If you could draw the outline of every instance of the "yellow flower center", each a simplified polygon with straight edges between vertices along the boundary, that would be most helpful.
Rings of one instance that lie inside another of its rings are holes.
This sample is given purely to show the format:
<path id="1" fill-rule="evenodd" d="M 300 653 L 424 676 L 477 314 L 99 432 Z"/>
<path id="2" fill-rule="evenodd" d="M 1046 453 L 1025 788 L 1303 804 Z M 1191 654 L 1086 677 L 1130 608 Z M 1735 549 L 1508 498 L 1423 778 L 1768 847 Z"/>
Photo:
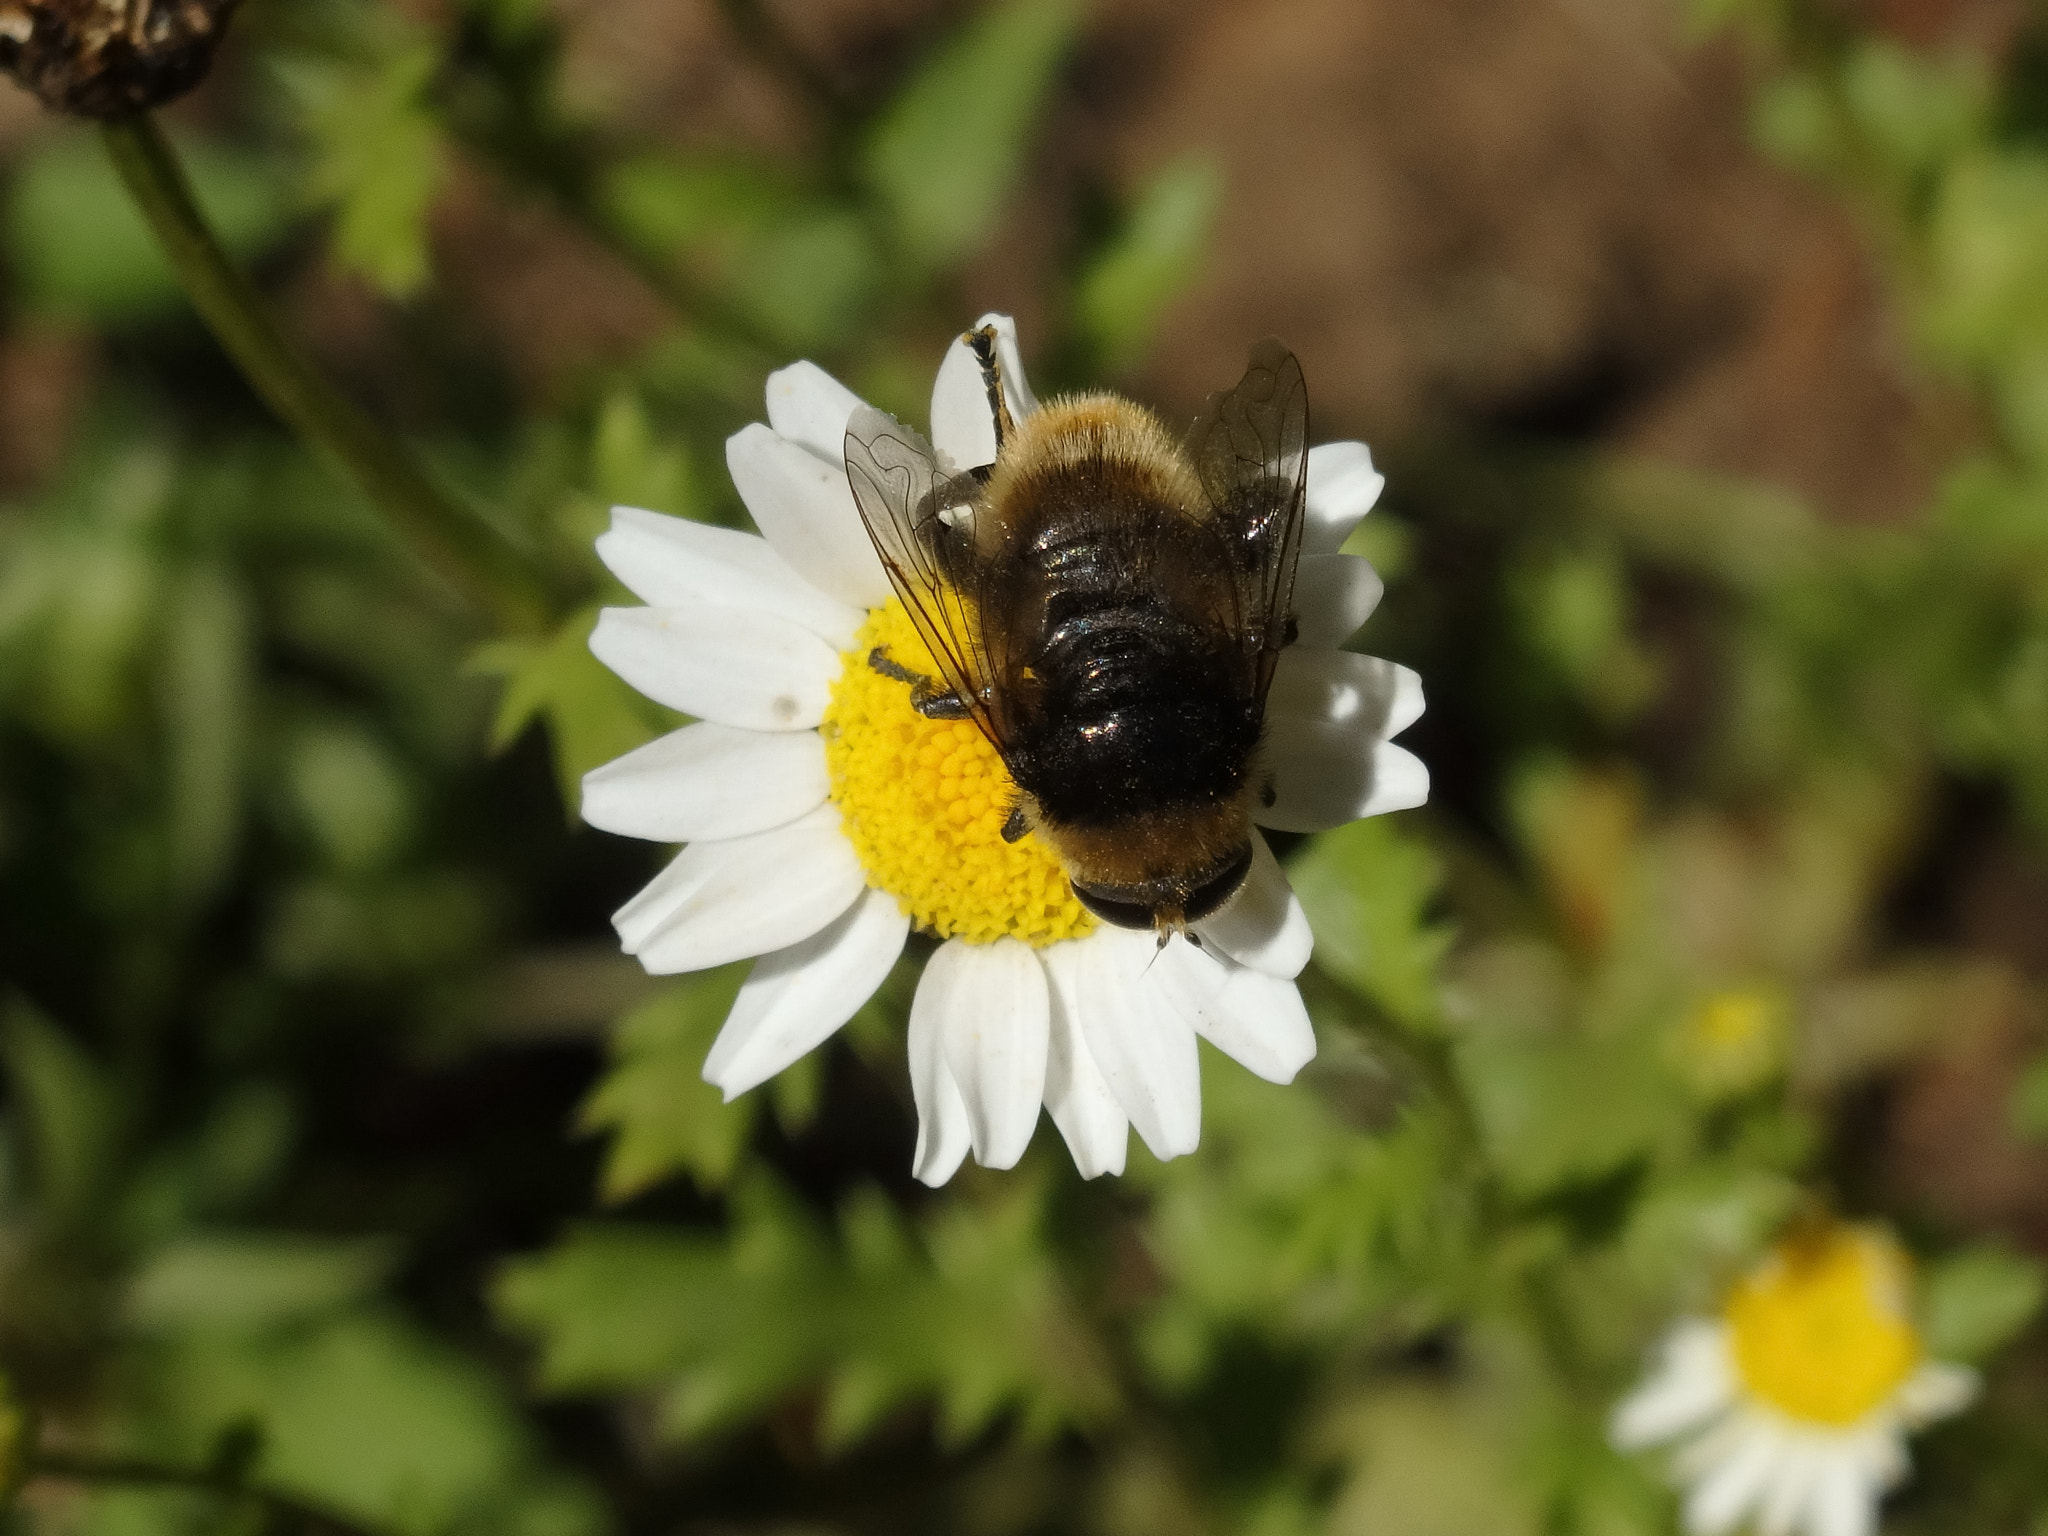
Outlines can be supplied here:
<path id="1" fill-rule="evenodd" d="M 1720 992 L 1703 1000 L 1685 1019 L 1676 1042 L 1681 1065 L 1700 1088 L 1719 1093 L 1744 1092 L 1765 1082 L 1780 1066 L 1787 1027 L 1788 1008 L 1779 993 L 1765 986 Z"/>
<path id="2" fill-rule="evenodd" d="M 1736 1368 L 1751 1394 L 1793 1418 L 1828 1426 L 1851 1425 L 1885 1402 L 1921 1360 L 1921 1341 L 1906 1311 L 1907 1273 L 1904 1259 L 1890 1240 L 1867 1230 L 1838 1226 L 1782 1242 L 1767 1261 L 1738 1284 L 1724 1307 Z"/>
<path id="3" fill-rule="evenodd" d="M 1698 1043 L 1710 1050 L 1730 1054 L 1742 1052 L 1764 1041 L 1775 1022 L 1773 1000 L 1757 991 L 1738 991 L 1715 995 L 1703 1003 L 1692 1018 L 1693 1034 Z"/>
<path id="4" fill-rule="evenodd" d="M 832 797 L 872 886 L 891 893 L 920 929 L 978 944 L 1009 936 L 1040 946 L 1089 933 L 1095 921 L 1076 899 L 1060 864 L 1032 837 L 1006 844 L 1000 835 L 1016 795 L 1000 756 L 972 722 L 927 720 L 911 707 L 911 685 L 876 671 L 867 660 L 876 646 L 907 671 L 936 678 L 937 671 L 900 600 L 873 611 L 846 656 L 823 725 Z"/>

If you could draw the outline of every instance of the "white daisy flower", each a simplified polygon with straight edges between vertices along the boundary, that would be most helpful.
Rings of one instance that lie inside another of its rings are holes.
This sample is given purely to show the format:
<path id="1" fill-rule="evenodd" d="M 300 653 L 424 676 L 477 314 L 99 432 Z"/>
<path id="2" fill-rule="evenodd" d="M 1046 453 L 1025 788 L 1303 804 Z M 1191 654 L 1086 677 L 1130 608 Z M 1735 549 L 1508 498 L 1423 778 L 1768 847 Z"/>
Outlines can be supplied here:
<path id="1" fill-rule="evenodd" d="M 1977 1391 L 1976 1373 L 1964 1366 L 1928 1361 L 1908 1308 L 1908 1263 L 1888 1235 L 1870 1227 L 1836 1224 L 1793 1234 L 1735 1286 L 1718 1320 L 1690 1318 L 1670 1332 L 1646 1381 L 1616 1408 L 1610 1434 L 1621 1449 L 1675 1443 L 1674 1475 L 1687 1488 L 1683 1523 L 1694 1536 L 1720 1536 L 1748 1523 L 1765 1536 L 1869 1536 L 1877 1529 L 1879 1499 L 1907 1472 L 1906 1434 L 1968 1405 Z"/>
<path id="2" fill-rule="evenodd" d="M 658 975 L 758 958 L 703 1068 L 729 1100 L 770 1078 L 840 1029 L 890 972 L 913 926 L 943 940 L 916 987 L 907 1044 L 919 1125 L 914 1174 L 937 1186 L 971 1153 L 986 1167 L 1014 1166 L 1046 1107 L 1085 1177 L 1124 1169 L 1128 1126 L 1162 1159 L 1193 1151 L 1200 1134 L 1197 1034 L 1263 1077 L 1287 1083 L 1314 1054 L 1315 1040 L 1294 979 L 1309 957 L 1312 935 L 1279 865 L 1261 839 L 1245 886 L 1224 908 L 1193 926 L 1201 947 L 1099 924 L 1076 900 L 1060 867 L 1034 837 L 1006 844 L 1000 834 L 1012 796 L 1001 758 L 969 722 L 929 720 L 911 708 L 909 689 L 865 664 L 873 646 L 913 663 L 928 658 L 866 534 L 849 487 L 841 446 L 858 397 L 806 361 L 770 376 L 766 425 L 751 424 L 727 441 L 728 467 L 762 537 L 622 506 L 596 547 L 605 563 L 648 606 L 605 610 L 589 642 L 596 656 L 646 695 L 698 720 L 587 775 L 582 816 L 602 830 L 688 846 L 613 918 L 625 949 Z M 1256 818 L 1266 827 L 1306 833 L 1425 800 L 1428 773 L 1412 754 L 1387 742 L 1422 713 L 1420 682 L 1407 668 L 1337 649 L 1375 608 L 1382 585 L 1367 561 L 1339 550 L 1383 486 L 1364 444 L 1346 441 L 1311 450 L 1297 597 L 1298 643 L 1282 655 L 1269 696 L 1262 758 L 1275 794 Z M 992 463 L 996 440 L 978 364 L 957 341 L 939 369 L 931 407 L 933 445 L 959 467 Z M 997 328 L 1013 411 L 1035 410 L 1008 317 L 984 317 Z"/>

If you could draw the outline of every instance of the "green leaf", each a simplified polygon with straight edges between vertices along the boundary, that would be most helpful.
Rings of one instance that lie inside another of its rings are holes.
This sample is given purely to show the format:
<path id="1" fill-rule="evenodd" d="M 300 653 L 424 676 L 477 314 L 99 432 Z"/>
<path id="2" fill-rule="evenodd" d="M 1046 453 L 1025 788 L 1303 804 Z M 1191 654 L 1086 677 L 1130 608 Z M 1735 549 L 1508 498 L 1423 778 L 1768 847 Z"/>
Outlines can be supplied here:
<path id="1" fill-rule="evenodd" d="M 1928 242 L 1934 280 L 1926 311 L 1928 328 L 1935 343 L 1958 360 L 1997 359 L 2048 346 L 2048 156 L 2028 149 L 1999 153 L 1981 152 L 1959 161 L 1945 178 L 1933 212 Z"/>
<path id="2" fill-rule="evenodd" d="M 280 66 L 280 75 L 300 101 L 315 154 L 308 185 L 311 198 L 335 211 L 330 245 L 336 261 L 390 296 L 403 298 L 419 290 L 430 273 L 426 217 L 446 171 L 441 138 L 425 97 L 440 61 L 435 46 L 397 46 L 368 63 L 299 59 Z"/>
<path id="3" fill-rule="evenodd" d="M 119 1129 L 116 1094 L 101 1069 L 70 1036 L 19 997 L 0 1000 L 0 1059 L 4 1059 L 10 1095 L 26 1119 L 33 1188 L 39 1205 L 60 1218 L 81 1217 L 109 1182 Z"/>
<path id="4" fill-rule="evenodd" d="M 543 1388 L 560 1393 L 646 1387 L 677 1369 L 709 1345 L 702 1333 L 711 1320 L 698 1317 L 686 1303 L 698 1289 L 716 1286 L 723 1264 L 717 1241 L 701 1234 L 610 1224 L 579 1229 L 543 1255 L 507 1264 L 493 1290 L 494 1307 L 504 1320 L 540 1341 L 538 1376 Z M 736 1352 L 753 1347 L 751 1339 L 736 1334 L 731 1341 Z M 791 1328 L 800 1330 L 806 1319 L 792 1313 Z"/>
<path id="5" fill-rule="evenodd" d="M 615 1133 L 600 1180 L 604 1199 L 625 1200 L 677 1172 L 686 1172 L 704 1189 L 722 1188 L 731 1177 L 753 1126 L 761 1096 L 746 1094 L 733 1104 L 725 1103 L 719 1090 L 703 1080 L 702 1066 L 747 969 L 736 965 L 675 984 L 625 1017 L 613 1043 L 614 1065 L 596 1085 L 578 1113 L 579 1127 L 587 1132 L 608 1131 Z"/>
<path id="6" fill-rule="evenodd" d="M 929 269 L 944 266 L 970 253 L 990 231 L 1023 162 L 1029 136 L 1053 84 L 1055 70 L 1074 37 L 1081 13 L 1074 0 L 1011 0 L 984 11 L 926 61 L 880 119 L 864 150 L 866 176 L 893 214 L 899 250 L 914 263 Z"/>
<path id="7" fill-rule="evenodd" d="M 492 730 L 492 749 L 502 751 L 531 724 L 541 721 L 548 730 L 563 806 L 572 819 L 581 800 L 581 779 L 586 772 L 641 745 L 679 723 L 679 718 L 636 693 L 590 653 L 588 642 L 599 612 L 595 604 L 571 615 L 549 639 L 538 641 L 499 641 L 481 648 L 472 659 L 472 669 L 508 680 Z"/>
<path id="8" fill-rule="evenodd" d="M 589 473 L 591 489 L 603 502 L 658 510 L 673 515 L 689 515 L 692 501 L 687 453 L 682 443 L 657 436 L 639 394 L 622 388 L 609 395 L 597 415 L 591 440 Z"/>
<path id="9" fill-rule="evenodd" d="M 180 284 L 97 143 L 84 135 L 61 131 L 36 145 L 19 164 L 8 187 L 5 204 L 6 249 L 21 296 L 31 308 L 58 314 L 82 314 L 104 324 L 124 324 L 176 311 L 184 304 Z M 176 148 L 201 208 L 229 254 L 245 262 L 275 242 L 284 231 L 288 204 L 282 179 L 274 165 L 246 152 L 180 136 Z"/>
<path id="10" fill-rule="evenodd" d="M 2008 1112 L 2010 1124 L 2017 1134 L 2032 1140 L 2048 1140 L 2048 1053 L 2043 1053 L 2027 1066 L 2012 1090 Z"/>
<path id="11" fill-rule="evenodd" d="M 1223 190 L 1223 175 L 1212 158 L 1196 154 L 1176 161 L 1163 168 L 1143 191 L 1119 235 L 1098 254 L 1081 278 L 1076 293 L 1076 319 L 1105 367 L 1111 371 L 1125 370 L 1144 354 L 1169 306 L 1196 278 Z"/>
<path id="12" fill-rule="evenodd" d="M 1409 1028 L 1428 1028 L 1438 1016 L 1437 970 L 1452 938 L 1450 930 L 1430 919 L 1441 879 L 1436 858 L 1421 841 L 1404 835 L 1383 817 L 1354 822 L 1317 837 L 1289 866 L 1289 877 L 1315 932 L 1317 964 Z"/>
<path id="13" fill-rule="evenodd" d="M 176 883 L 188 901 L 202 900 L 216 889 L 234 852 L 242 807 L 241 773 L 247 752 L 252 622 L 242 590 L 216 565 L 193 565 L 175 582 L 169 595 L 160 679 L 160 705 L 167 724 L 170 805 L 168 827 Z"/>
<path id="14" fill-rule="evenodd" d="M 794 349 L 833 345 L 854 332 L 870 312 L 882 281 L 882 261 L 866 223 L 854 213 L 820 206 L 783 220 L 741 244 L 728 266 L 728 280 L 736 301 Z"/>
<path id="15" fill-rule="evenodd" d="M 1497 1033 L 1473 1035 L 1458 1042 L 1459 1073 L 1476 1112 L 1492 1163 L 1509 1187 L 1525 1195 L 1541 1195 L 1616 1173 L 1632 1160 L 1647 1155 L 1684 1127 L 1685 1099 L 1653 1043 L 1641 1036 L 1574 1038 Z"/>
<path id="16" fill-rule="evenodd" d="M 391 1244 L 381 1239 L 337 1240 L 277 1233 L 216 1233 L 184 1239 L 153 1254 L 131 1281 L 125 1311 L 130 1325 L 149 1332 L 200 1328 L 256 1331 L 334 1311 L 370 1296 L 389 1275 L 397 1258 Z"/>
<path id="17" fill-rule="evenodd" d="M 260 1448 L 250 1473 L 252 1480 L 397 1536 L 444 1536 L 454 1528 L 592 1536 L 607 1524 L 592 1494 L 540 1461 L 536 1444 L 498 1381 L 481 1365 L 394 1315 L 368 1311 L 237 1342 L 206 1330 L 159 1348 L 157 1436 L 188 1459 L 196 1461 L 236 1426 L 253 1426 Z"/>
<path id="18" fill-rule="evenodd" d="M 292 742 L 285 763 L 285 786 L 300 825 L 327 863 L 344 872 L 366 873 L 390 866 L 403 853 L 415 830 L 415 791 L 390 749 L 366 730 L 340 719 L 321 719 L 299 733 Z"/>
<path id="19" fill-rule="evenodd" d="M 1999 1247 L 1974 1248 L 1939 1261 L 1924 1271 L 1921 1304 L 1926 1347 L 1934 1358 L 1970 1362 L 1982 1361 L 2019 1335 L 2038 1314 L 2048 1288 L 2048 1276 L 2038 1261 Z"/>
<path id="20" fill-rule="evenodd" d="M 806 1386 L 825 1388 L 821 1434 L 829 1446 L 854 1439 L 894 1407 L 923 1396 L 936 1401 L 942 1439 L 957 1444 L 1012 1406 L 1032 1434 L 1092 1421 L 1105 1411 L 1114 1389 L 1104 1363 L 1081 1334 L 1044 1251 L 1041 1200 L 1026 1187 L 990 1209 L 950 1206 L 919 1233 L 883 1197 L 868 1191 L 847 1202 L 836 1243 L 810 1213 L 763 1177 L 737 1187 L 727 1239 L 630 1227 L 586 1228 L 546 1255 L 507 1266 L 494 1293 L 501 1316 L 539 1341 L 542 1382 L 552 1390 L 582 1392 L 661 1387 L 661 1427 L 673 1437 L 694 1438 L 748 1418 Z"/>

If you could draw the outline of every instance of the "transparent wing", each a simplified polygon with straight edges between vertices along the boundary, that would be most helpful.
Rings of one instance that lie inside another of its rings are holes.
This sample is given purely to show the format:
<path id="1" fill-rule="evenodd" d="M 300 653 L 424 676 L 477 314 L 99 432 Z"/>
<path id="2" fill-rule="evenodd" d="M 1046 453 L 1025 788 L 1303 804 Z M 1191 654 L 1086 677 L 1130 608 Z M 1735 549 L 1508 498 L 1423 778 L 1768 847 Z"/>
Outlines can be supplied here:
<path id="1" fill-rule="evenodd" d="M 1188 454 L 1207 492 L 1234 577 L 1232 612 L 1225 617 L 1246 646 L 1255 696 L 1263 699 L 1288 630 L 1304 520 L 1308 431 L 1306 386 L 1298 361 L 1282 343 L 1270 337 L 1253 347 L 1246 373 L 1232 390 L 1211 396 L 1188 435 Z"/>
<path id="2" fill-rule="evenodd" d="M 994 668 L 979 625 L 971 566 L 971 519 L 980 508 L 980 482 L 972 475 L 948 476 L 924 436 L 874 407 L 862 405 L 850 417 L 844 443 L 849 482 L 861 516 L 892 585 L 933 657 L 942 683 L 963 701 L 976 724 L 1000 751 L 1004 746 L 991 709 Z"/>

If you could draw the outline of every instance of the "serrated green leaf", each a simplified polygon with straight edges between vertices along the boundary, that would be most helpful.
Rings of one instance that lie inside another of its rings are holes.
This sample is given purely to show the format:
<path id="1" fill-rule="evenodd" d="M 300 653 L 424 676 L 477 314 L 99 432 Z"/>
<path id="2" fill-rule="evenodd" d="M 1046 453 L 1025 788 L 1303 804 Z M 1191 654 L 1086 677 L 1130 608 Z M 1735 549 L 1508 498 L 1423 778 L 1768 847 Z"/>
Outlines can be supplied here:
<path id="1" fill-rule="evenodd" d="M 950 1444 L 972 1435 L 1005 1407 L 1015 1406 L 1038 1432 L 1094 1419 L 1114 1391 L 1103 1364 L 1076 1327 L 1043 1250 L 1042 1208 L 1029 1190 L 993 1209 L 949 1208 L 918 1236 L 875 1195 L 856 1196 L 836 1244 L 811 1214 L 763 1177 L 735 1189 L 731 1233 L 724 1239 L 628 1227 L 588 1228 L 541 1257 L 507 1266 L 494 1293 L 501 1316 L 541 1343 L 541 1378 L 554 1391 L 660 1387 L 662 1429 L 678 1439 L 696 1438 L 763 1410 L 790 1393 L 815 1383 L 826 1388 L 827 1413 L 820 1431 L 829 1446 L 854 1438 L 889 1410 L 923 1396 L 937 1401 L 942 1435 Z"/>
<path id="2" fill-rule="evenodd" d="M 986 9 L 924 63 L 880 119 L 865 148 L 863 162 L 868 179 L 891 212 L 901 254 L 922 267 L 942 267 L 969 253 L 988 233 L 1022 165 L 1028 141 L 1059 64 L 1074 37 L 1081 13 L 1074 0 L 1014 0 Z"/>
<path id="3" fill-rule="evenodd" d="M 614 1133 L 600 1180 L 606 1201 L 626 1200 L 677 1172 L 687 1173 L 704 1189 L 722 1188 L 733 1175 L 761 1104 L 759 1094 L 744 1095 L 730 1105 L 702 1075 L 703 1063 L 747 968 L 729 967 L 672 986 L 621 1021 L 613 1046 L 614 1064 L 586 1099 L 577 1116 L 581 1130 Z"/>
<path id="4" fill-rule="evenodd" d="M 300 59 L 280 66 L 280 75 L 301 102 L 315 154 L 308 189 L 315 202 L 334 210 L 330 246 L 337 262 L 392 297 L 407 297 L 423 286 L 430 271 L 426 218 L 446 171 L 440 131 L 425 102 L 427 88 L 440 64 L 438 50 L 428 43 L 394 48 L 370 62 Z"/>
<path id="5" fill-rule="evenodd" d="M 534 722 L 547 728 L 564 810 L 573 819 L 581 802 L 581 779 L 586 772 L 641 745 L 681 721 L 629 687 L 590 653 L 588 642 L 599 613 L 594 604 L 568 617 L 549 640 L 496 642 L 482 648 L 472 656 L 472 669 L 507 679 L 490 737 L 494 750 L 502 751 Z"/>

